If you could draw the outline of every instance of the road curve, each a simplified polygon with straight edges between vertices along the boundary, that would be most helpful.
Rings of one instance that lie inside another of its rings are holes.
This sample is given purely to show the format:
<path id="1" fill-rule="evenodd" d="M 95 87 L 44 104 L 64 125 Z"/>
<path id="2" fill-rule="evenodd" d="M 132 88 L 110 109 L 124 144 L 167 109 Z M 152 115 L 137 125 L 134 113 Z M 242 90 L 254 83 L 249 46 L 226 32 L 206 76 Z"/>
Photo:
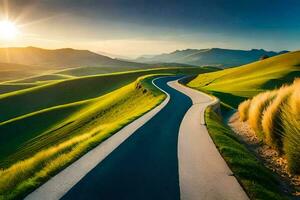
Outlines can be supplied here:
<path id="1" fill-rule="evenodd" d="M 100 145 L 67 168 L 31 194 L 26 199 L 100 199 L 126 199 L 130 200 L 141 199 L 192 199 L 247 199 L 246 195 L 233 176 L 229 176 L 231 172 L 213 144 L 203 123 L 204 109 L 211 101 L 206 95 L 194 91 L 178 84 L 173 76 L 155 80 L 155 84 L 168 94 L 168 98 L 158 107 L 146 114 L 153 113 L 145 118 L 145 115 L 137 120 L 143 119 L 130 128 L 124 132 L 118 133 Z M 222 167 L 216 167 L 212 165 L 219 165 Z"/>
<path id="2" fill-rule="evenodd" d="M 186 113 L 181 123 L 179 131 L 178 152 L 179 173 L 180 191 L 180 196 L 182 200 L 222 200 L 245 200 L 249 199 L 239 184 L 231 171 L 222 157 L 219 153 L 208 133 L 205 123 L 204 114 L 205 110 L 208 105 L 218 105 L 220 101 L 205 94 L 181 85 L 176 80 L 168 83 L 169 86 L 189 96 L 192 100 L 193 104 Z"/>

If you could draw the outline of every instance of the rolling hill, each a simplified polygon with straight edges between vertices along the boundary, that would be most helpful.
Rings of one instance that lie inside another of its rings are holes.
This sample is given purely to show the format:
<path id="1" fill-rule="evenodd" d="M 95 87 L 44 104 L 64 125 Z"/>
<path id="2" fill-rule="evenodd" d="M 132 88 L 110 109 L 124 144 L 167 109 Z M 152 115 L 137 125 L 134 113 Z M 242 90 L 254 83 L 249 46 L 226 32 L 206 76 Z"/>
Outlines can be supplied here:
<path id="1" fill-rule="evenodd" d="M 262 49 L 242 50 L 225 49 L 217 48 L 212 48 L 210 49 L 193 49 L 179 50 L 169 53 L 159 55 L 149 56 L 143 56 L 136 59 L 135 61 L 140 62 L 146 63 L 169 62 L 180 63 L 194 65 L 210 65 L 227 67 L 228 66 L 236 66 L 245 64 L 259 60 L 263 56 L 267 56 L 269 57 L 284 53 L 287 51 L 278 52 L 266 51 Z"/>
<path id="2" fill-rule="evenodd" d="M 123 61 L 105 56 L 86 50 L 79 50 L 68 48 L 51 50 L 38 48 L 34 47 L 26 47 L 22 48 L 0 48 L 0 62 L 5 63 L 12 63 L 25 65 L 36 66 L 53 69 L 54 68 L 67 68 L 72 67 L 91 66 L 102 67 L 104 66 L 109 67 L 113 66 L 132 67 L 141 67 L 143 64 L 138 63 Z"/>
<path id="3" fill-rule="evenodd" d="M 0 82 L 29 77 L 34 76 L 47 74 L 54 73 L 59 70 L 66 69 L 81 67 L 97 67 L 102 68 L 96 71 L 101 72 L 110 72 L 123 71 L 135 69 L 139 68 L 150 67 L 146 64 L 138 63 L 115 59 L 105 56 L 86 50 L 79 50 L 68 48 L 52 50 L 44 49 L 33 47 L 15 48 L 12 47 L 8 48 L 0 48 Z"/>
<path id="4" fill-rule="evenodd" d="M 296 77 L 300 77 L 300 51 L 296 51 L 287 53 L 238 67 L 200 75 L 187 84 L 191 87 L 202 90 L 207 91 L 221 98 L 222 101 L 233 107 L 237 108 L 237 106 L 243 99 L 251 97 L 262 91 L 279 87 L 283 84 L 292 82 Z"/>
<path id="5" fill-rule="evenodd" d="M 8 63 L 1 63 L 0 61 L 0 82 L 12 80 L 36 75 L 40 73 L 49 71 L 50 73 L 50 70 L 42 69 L 38 67 L 34 66 L 26 65 L 22 64 Z M 0 58 L 1 60 L 1 56 Z"/>

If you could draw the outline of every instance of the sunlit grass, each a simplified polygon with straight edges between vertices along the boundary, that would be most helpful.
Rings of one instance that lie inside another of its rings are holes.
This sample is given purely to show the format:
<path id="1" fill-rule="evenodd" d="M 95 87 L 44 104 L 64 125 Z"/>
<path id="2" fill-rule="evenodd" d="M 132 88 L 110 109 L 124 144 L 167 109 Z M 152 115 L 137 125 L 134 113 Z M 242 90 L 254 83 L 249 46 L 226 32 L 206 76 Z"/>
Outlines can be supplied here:
<path id="1" fill-rule="evenodd" d="M 249 99 L 243 102 L 238 106 L 238 110 L 239 114 L 241 120 L 244 121 L 248 120 L 248 116 L 249 110 L 251 104 L 251 100 Z"/>
<path id="2" fill-rule="evenodd" d="M 276 94 L 275 92 L 263 92 L 254 97 L 251 101 L 251 103 L 248 114 L 248 120 L 249 124 L 251 127 L 256 133 L 259 138 L 264 138 L 264 136 L 262 132 L 262 126 L 261 124 L 262 116 L 265 110 L 273 100 Z"/>
<path id="3" fill-rule="evenodd" d="M 199 74 L 195 79 L 188 83 L 188 86 L 205 91 L 211 92 L 221 98 L 225 95 L 221 94 L 231 95 L 233 97 L 221 101 L 235 108 L 237 108 L 240 102 L 233 100 L 236 99 L 250 98 L 261 92 L 271 89 L 278 88 L 285 83 L 292 83 L 295 77 L 300 77 L 300 71 L 299 65 L 300 61 L 300 51 L 295 51 L 266 59 L 238 67 L 222 70 L 215 72 L 203 74 Z"/>
<path id="4" fill-rule="evenodd" d="M 283 200 L 288 199 L 280 191 L 279 187 L 280 185 L 278 180 L 273 176 L 272 172 L 262 165 L 257 159 L 238 139 L 235 134 L 231 131 L 229 127 L 225 125 L 220 117 L 209 107 L 205 113 L 205 119 L 208 129 L 209 133 L 213 140 L 215 144 L 233 172 L 235 177 L 237 178 L 251 199 L 263 200 L 267 199 L 278 200 Z"/>
<path id="5" fill-rule="evenodd" d="M 281 152 L 282 148 L 282 127 L 281 114 L 283 107 L 287 102 L 288 99 L 292 92 L 293 87 L 285 86 L 281 88 L 277 91 L 277 93 L 276 97 L 274 100 L 266 109 L 263 114 L 263 117 L 261 123 L 262 123 L 263 131 L 265 135 L 265 140 L 268 144 L 272 146 L 280 152 Z"/>
<path id="6" fill-rule="evenodd" d="M 104 96 L 94 100 L 94 102 L 85 107 L 62 122 L 63 128 L 55 130 L 51 134 L 47 133 L 43 134 L 44 140 L 40 138 L 32 144 L 34 146 L 46 139 L 48 147 L 38 152 L 27 159 L 16 163 L 0 172 L 0 199 L 10 199 L 19 198 L 48 179 L 60 170 L 75 160 L 125 125 L 152 108 L 162 101 L 165 96 L 161 93 L 154 96 L 151 89 L 147 88 L 142 84 L 140 88 L 136 88 L 137 81 L 123 87 Z M 146 88 L 147 92 L 143 92 Z M 32 146 L 28 149 L 32 150 Z M 69 123 L 71 120 L 73 123 Z"/>

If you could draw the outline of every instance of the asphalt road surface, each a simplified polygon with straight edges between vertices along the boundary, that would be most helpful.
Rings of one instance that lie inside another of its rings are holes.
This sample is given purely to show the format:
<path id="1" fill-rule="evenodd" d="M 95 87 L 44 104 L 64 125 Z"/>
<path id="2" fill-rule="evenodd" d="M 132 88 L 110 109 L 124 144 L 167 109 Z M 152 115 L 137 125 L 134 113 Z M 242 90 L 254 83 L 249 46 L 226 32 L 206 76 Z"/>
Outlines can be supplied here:
<path id="1" fill-rule="evenodd" d="M 167 92 L 170 96 L 170 100 L 166 106 L 156 115 L 139 129 L 117 148 L 82 179 L 68 192 L 63 196 L 62 200 L 87 199 L 117 199 L 122 200 L 145 199 L 170 199 L 175 200 L 180 198 L 177 149 L 179 126 L 186 112 L 192 104 L 191 99 L 187 96 L 168 86 L 167 83 L 175 78 L 169 77 L 170 78 L 157 79 L 154 83 Z"/>

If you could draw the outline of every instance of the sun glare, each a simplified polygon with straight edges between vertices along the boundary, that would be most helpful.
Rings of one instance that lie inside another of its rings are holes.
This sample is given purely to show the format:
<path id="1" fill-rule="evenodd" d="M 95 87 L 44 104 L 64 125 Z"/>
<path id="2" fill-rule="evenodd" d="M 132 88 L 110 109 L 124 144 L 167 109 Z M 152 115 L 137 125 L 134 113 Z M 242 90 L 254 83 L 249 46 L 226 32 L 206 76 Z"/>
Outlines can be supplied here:
<path id="1" fill-rule="evenodd" d="M 13 22 L 5 20 L 6 21 L 0 21 L 0 38 L 4 40 L 11 40 L 15 39 L 18 34 L 18 32 L 19 32 L 17 27 Z"/>

